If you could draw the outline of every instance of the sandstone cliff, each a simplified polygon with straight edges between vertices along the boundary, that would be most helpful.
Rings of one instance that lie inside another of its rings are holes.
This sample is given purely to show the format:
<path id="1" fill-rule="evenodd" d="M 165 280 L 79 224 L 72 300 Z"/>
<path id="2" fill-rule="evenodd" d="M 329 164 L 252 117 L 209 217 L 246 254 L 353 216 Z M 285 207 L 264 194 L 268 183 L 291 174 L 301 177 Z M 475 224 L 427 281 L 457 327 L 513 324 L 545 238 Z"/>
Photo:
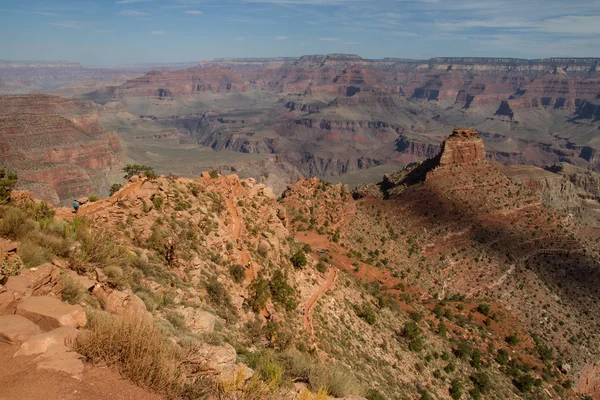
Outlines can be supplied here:
<path id="1" fill-rule="evenodd" d="M 16 171 L 24 188 L 31 188 L 40 198 L 55 204 L 66 202 L 78 197 L 104 193 L 108 191 L 107 171 L 119 166 L 123 155 L 119 137 L 113 132 L 105 132 L 96 119 L 95 108 L 91 103 L 83 103 L 51 96 L 2 96 L 0 100 L 0 149 L 0 162 L 3 167 Z"/>

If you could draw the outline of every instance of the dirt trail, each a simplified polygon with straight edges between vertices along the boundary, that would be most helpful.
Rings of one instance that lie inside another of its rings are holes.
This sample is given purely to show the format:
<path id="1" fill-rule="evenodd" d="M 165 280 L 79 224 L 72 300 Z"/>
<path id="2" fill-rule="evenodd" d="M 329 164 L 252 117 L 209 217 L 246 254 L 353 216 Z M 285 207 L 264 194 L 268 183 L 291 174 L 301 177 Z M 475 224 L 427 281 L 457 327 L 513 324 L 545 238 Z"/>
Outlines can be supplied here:
<path id="1" fill-rule="evenodd" d="M 234 203 L 234 198 L 236 190 L 233 190 L 231 196 L 226 200 L 226 204 L 229 211 L 232 216 L 233 220 L 233 239 L 235 243 L 240 238 L 241 232 L 241 218 L 237 209 Z M 253 262 L 250 267 L 245 269 L 246 277 L 246 281 L 249 285 L 257 276 L 257 272 L 256 267 Z M 250 256 L 247 250 L 244 247 L 241 251 L 241 263 L 245 268 L 250 260 Z"/>
<path id="2" fill-rule="evenodd" d="M 313 320 L 312 313 L 314 306 L 319 298 L 326 293 L 329 289 L 333 287 L 335 280 L 337 276 L 337 269 L 333 265 L 329 270 L 326 282 L 322 285 L 319 288 L 309 299 L 306 303 L 305 307 L 304 318 L 304 327 L 307 332 L 312 336 L 314 336 Z"/>
<path id="3" fill-rule="evenodd" d="M 106 368 L 99 368 L 86 365 L 80 382 L 64 373 L 37 369 L 37 363 L 33 361 L 36 356 L 13 358 L 13 354 L 18 350 L 18 346 L 0 343 L 0 365 L 8 366 L 0 369 L 0 400 L 18 399 L 23 400 L 70 400 L 87 399 L 110 400 L 160 400 L 161 397 L 136 386 L 132 383 L 122 379 L 119 374 Z"/>

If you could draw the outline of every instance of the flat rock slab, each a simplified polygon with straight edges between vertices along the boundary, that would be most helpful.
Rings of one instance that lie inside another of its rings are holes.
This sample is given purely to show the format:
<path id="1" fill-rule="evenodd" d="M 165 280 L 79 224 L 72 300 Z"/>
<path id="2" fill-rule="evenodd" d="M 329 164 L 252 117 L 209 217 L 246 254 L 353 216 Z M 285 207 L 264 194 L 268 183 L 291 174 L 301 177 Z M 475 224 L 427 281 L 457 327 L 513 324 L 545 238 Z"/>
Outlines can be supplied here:
<path id="1" fill-rule="evenodd" d="M 23 316 L 32 321 L 45 331 L 49 331 L 63 326 L 76 328 L 84 326 L 87 322 L 85 312 L 81 306 L 70 305 L 62 302 L 55 298 L 47 296 L 36 296 L 25 299 L 17 308 L 16 314 Z"/>
<path id="2" fill-rule="evenodd" d="M 17 298 L 12 291 L 7 291 L 0 294 L 0 315 L 6 315 L 15 313 L 18 302 Z"/>
<path id="3" fill-rule="evenodd" d="M 70 327 L 61 327 L 51 331 L 34 336 L 23 342 L 19 350 L 14 356 L 27 356 L 47 353 L 52 346 L 59 345 L 65 345 L 65 341 L 68 339 L 74 339 L 77 335 L 79 331 L 77 329 Z"/>
<path id="4" fill-rule="evenodd" d="M 39 326 L 38 326 L 26 318 L 18 315 L 5 315 L 0 317 L 0 341 L 2 341 L 11 344 L 19 344 L 27 340 L 33 336 L 40 334 L 42 332 Z"/>
<path id="5" fill-rule="evenodd" d="M 38 369 L 43 369 L 56 371 L 63 372 L 67 374 L 76 379 L 81 380 L 83 374 L 84 366 L 83 362 L 78 358 L 68 358 L 64 359 L 53 359 L 45 361 L 40 362 L 36 365 Z"/>

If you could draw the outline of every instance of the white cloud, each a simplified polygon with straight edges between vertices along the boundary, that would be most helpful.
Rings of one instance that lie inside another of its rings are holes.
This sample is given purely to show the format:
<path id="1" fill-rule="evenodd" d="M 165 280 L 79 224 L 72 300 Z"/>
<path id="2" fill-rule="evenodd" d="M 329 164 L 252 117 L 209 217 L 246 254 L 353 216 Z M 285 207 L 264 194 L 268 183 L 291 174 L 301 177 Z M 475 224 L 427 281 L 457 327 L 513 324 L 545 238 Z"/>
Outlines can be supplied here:
<path id="1" fill-rule="evenodd" d="M 137 17 L 145 17 L 149 15 L 148 13 L 135 10 L 123 10 L 118 12 L 117 13 L 117 14 L 122 16 Z"/>
<path id="2" fill-rule="evenodd" d="M 165 31 L 151 31 L 150 34 L 153 35 L 161 36 L 163 35 L 167 35 L 167 32 Z"/>
<path id="3" fill-rule="evenodd" d="M 341 44 L 348 45 L 360 45 L 361 43 L 362 42 L 352 41 L 346 41 Z"/>
<path id="4" fill-rule="evenodd" d="M 288 36 L 276 36 L 275 39 L 276 40 L 280 41 L 285 40 L 289 39 L 288 38 Z"/>
<path id="5" fill-rule="evenodd" d="M 344 5 L 350 3 L 359 3 L 364 0 L 242 0 L 243 2 L 248 3 L 264 3 L 268 4 L 301 5 Z"/>
<path id="6" fill-rule="evenodd" d="M 340 38 L 332 37 L 323 37 L 318 39 L 321 41 L 332 41 L 330 42 L 336 41 L 340 41 Z"/>
<path id="7" fill-rule="evenodd" d="M 589 16 L 575 15 L 567 15 L 548 19 L 547 19 L 535 25 L 536 29 L 542 31 L 550 33 L 555 33 L 569 35 L 596 35 L 600 34 L 600 15 Z"/>
<path id="8" fill-rule="evenodd" d="M 203 14 L 203 12 L 199 10 L 188 10 L 184 11 L 185 14 L 194 15 L 199 15 Z"/>
<path id="9" fill-rule="evenodd" d="M 244 41 L 248 38 L 247 37 L 243 37 L 242 36 L 238 37 L 235 37 L 234 40 L 239 41 Z"/>
<path id="10" fill-rule="evenodd" d="M 49 23 L 50 25 L 68 28 L 75 29 L 81 29 L 85 26 L 77 22 L 73 21 L 61 21 L 59 22 L 53 22 Z"/>
<path id="11" fill-rule="evenodd" d="M 49 12 L 39 12 L 35 11 L 37 12 L 31 12 L 34 14 L 46 16 L 58 16 L 58 14 Z"/>
<path id="12" fill-rule="evenodd" d="M 117 3 L 115 4 L 129 4 L 140 3 L 151 2 L 155 0 L 119 0 L 115 2 Z"/>

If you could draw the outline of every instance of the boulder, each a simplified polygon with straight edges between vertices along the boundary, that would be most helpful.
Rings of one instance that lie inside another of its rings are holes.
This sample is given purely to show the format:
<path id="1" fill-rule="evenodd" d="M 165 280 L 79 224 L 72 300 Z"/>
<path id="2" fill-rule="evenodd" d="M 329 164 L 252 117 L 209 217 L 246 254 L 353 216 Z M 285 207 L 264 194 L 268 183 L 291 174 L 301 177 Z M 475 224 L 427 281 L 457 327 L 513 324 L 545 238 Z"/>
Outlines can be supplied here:
<path id="1" fill-rule="evenodd" d="M 207 171 L 202 171 L 201 173 L 201 177 L 205 179 L 210 179 L 211 177 L 209 172 Z"/>
<path id="2" fill-rule="evenodd" d="M 46 263 L 33 268 L 31 268 L 23 272 L 23 276 L 27 277 L 29 279 L 34 290 L 38 288 L 42 285 L 53 280 L 57 279 L 60 273 L 55 265 L 51 263 Z"/>
<path id="3" fill-rule="evenodd" d="M 185 322 L 187 327 L 191 330 L 196 333 L 210 333 L 214 331 L 215 321 L 216 323 L 217 318 L 216 316 L 206 311 L 200 311 L 195 309 L 191 307 L 187 307 L 180 310 L 179 311 L 184 317 Z"/>
<path id="4" fill-rule="evenodd" d="M 5 288 L 12 292 L 17 293 L 23 296 L 25 295 L 29 295 L 33 292 L 30 288 L 30 281 L 26 278 L 22 276 L 9 276 L 5 284 Z"/>
<path id="5" fill-rule="evenodd" d="M 95 285 L 96 283 L 97 282 L 85 276 L 79 275 L 74 272 L 69 274 L 71 278 L 81 286 L 84 290 L 88 291 L 92 289 Z"/>
<path id="6" fill-rule="evenodd" d="M 40 296 L 36 297 L 30 297 L 23 301 L 17 308 L 16 313 L 32 321 L 45 331 L 47 331 L 64 326 L 76 328 L 84 326 L 87 322 L 86 315 L 81 306 L 71 305 L 62 302 L 55 298 L 47 296 Z"/>
<path id="7" fill-rule="evenodd" d="M 243 363 L 239 363 L 236 365 L 229 365 L 224 367 L 218 379 L 223 382 L 229 382 L 233 381 L 237 382 L 238 380 L 245 381 L 249 380 L 254 375 L 254 371 Z"/>
<path id="8" fill-rule="evenodd" d="M 104 309 L 115 314 L 122 315 L 126 312 L 134 312 L 142 314 L 146 314 L 146 307 L 143 301 L 130 290 L 123 291 L 113 290 L 105 299 Z"/>
<path id="9" fill-rule="evenodd" d="M 26 318 L 18 315 L 6 315 L 4 316 L 0 316 L 0 341 L 12 344 L 19 344 L 40 333 L 41 333 L 41 328 Z"/>
<path id="10" fill-rule="evenodd" d="M 224 346 L 217 346 L 207 345 L 200 349 L 199 354 L 201 359 L 206 360 L 206 368 L 213 369 L 220 373 L 231 368 L 231 366 L 236 364 L 237 355 L 234 347 L 228 344 Z"/>
<path id="11" fill-rule="evenodd" d="M 79 331 L 77 329 L 70 327 L 60 327 L 49 332 L 43 333 L 32 337 L 22 343 L 20 348 L 14 356 L 27 356 L 46 353 L 53 345 L 65 345 L 67 339 L 72 340 L 76 337 Z"/>
<path id="12" fill-rule="evenodd" d="M 14 314 L 16 311 L 16 309 L 20 296 L 16 296 L 12 291 L 6 291 L 1 293 L 0 294 L 0 315 Z"/>
<path id="13" fill-rule="evenodd" d="M 4 239 L 0 239 L 0 255 L 5 255 L 9 253 L 16 253 L 19 247 L 20 246 L 18 242 L 15 242 Z"/>

